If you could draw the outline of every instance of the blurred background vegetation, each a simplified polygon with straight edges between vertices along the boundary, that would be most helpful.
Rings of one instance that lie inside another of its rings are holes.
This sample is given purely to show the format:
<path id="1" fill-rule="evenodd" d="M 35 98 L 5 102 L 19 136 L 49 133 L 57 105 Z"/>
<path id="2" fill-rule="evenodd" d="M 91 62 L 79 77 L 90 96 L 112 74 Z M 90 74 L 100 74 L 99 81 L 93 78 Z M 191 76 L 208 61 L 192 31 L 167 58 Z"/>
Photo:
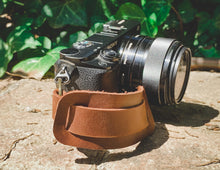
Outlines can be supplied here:
<path id="1" fill-rule="evenodd" d="M 176 38 L 192 49 L 193 56 L 197 57 L 220 58 L 220 0 L 0 0 L 0 77 L 4 76 L 6 72 L 14 73 L 29 77 L 33 77 L 37 79 L 41 79 L 59 57 L 59 51 L 64 48 L 70 46 L 75 42 L 86 38 L 96 32 L 102 30 L 102 24 L 110 20 L 121 19 L 134 19 L 140 21 L 142 26 L 141 34 L 153 37 L 158 36 Z"/>

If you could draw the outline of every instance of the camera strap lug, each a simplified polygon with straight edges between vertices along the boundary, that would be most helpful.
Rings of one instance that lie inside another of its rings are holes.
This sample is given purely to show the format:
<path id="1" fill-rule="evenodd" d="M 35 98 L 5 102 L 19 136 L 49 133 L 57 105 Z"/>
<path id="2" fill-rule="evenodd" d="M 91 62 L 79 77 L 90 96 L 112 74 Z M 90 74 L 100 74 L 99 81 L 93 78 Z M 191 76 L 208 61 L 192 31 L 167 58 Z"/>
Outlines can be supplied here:
<path id="1" fill-rule="evenodd" d="M 63 95 L 63 90 L 62 86 L 70 83 L 70 77 L 67 71 L 67 67 L 65 66 L 64 65 L 55 77 L 55 81 L 57 85 L 60 97 L 61 96 Z"/>

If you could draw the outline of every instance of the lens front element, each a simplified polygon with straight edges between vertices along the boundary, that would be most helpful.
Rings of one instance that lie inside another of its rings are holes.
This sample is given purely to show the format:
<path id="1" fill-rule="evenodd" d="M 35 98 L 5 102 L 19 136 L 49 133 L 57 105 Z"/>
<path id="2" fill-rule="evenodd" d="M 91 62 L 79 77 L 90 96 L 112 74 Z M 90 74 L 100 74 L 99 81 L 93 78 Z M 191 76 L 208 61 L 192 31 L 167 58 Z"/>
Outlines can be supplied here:
<path id="1" fill-rule="evenodd" d="M 187 66 L 186 63 L 186 58 L 185 53 L 184 53 L 181 58 L 180 61 L 177 71 L 174 90 L 174 95 L 176 100 L 178 100 L 180 98 L 182 89 L 185 81 L 186 73 Z"/>
<path id="2" fill-rule="evenodd" d="M 178 56 L 178 61 L 177 59 L 176 65 L 177 69 L 174 69 L 174 73 L 175 77 L 174 76 L 175 81 L 174 86 L 174 93 L 175 103 L 179 103 L 182 99 L 184 95 L 188 81 L 189 77 L 190 67 L 191 51 L 188 49 L 184 47 L 183 47 Z"/>
<path id="3" fill-rule="evenodd" d="M 125 87 L 125 90 L 131 90 L 135 88 L 139 85 L 144 85 L 148 98 L 149 102 L 152 104 L 175 104 L 179 103 L 182 99 L 184 95 L 188 81 L 189 77 L 191 60 L 191 50 L 183 46 L 180 42 L 173 39 L 164 38 L 160 38 L 152 39 L 147 37 L 141 36 L 134 36 L 127 39 L 123 42 L 120 50 L 121 64 L 121 71 L 120 71 L 122 87 Z"/>

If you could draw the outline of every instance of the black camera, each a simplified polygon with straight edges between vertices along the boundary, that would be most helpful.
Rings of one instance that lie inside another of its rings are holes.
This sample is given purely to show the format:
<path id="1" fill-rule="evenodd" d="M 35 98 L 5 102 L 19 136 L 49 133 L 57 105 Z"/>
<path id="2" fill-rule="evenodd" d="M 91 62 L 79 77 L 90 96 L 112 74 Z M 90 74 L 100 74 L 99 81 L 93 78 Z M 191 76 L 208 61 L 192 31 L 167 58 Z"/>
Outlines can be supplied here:
<path id="1" fill-rule="evenodd" d="M 139 35 L 140 33 L 140 23 L 132 20 L 117 20 L 115 21 L 111 21 L 103 25 L 103 30 L 82 41 L 74 43 L 72 47 L 60 51 L 60 58 L 55 64 L 55 81 L 61 90 L 65 90 L 67 92 L 73 90 L 102 90 L 110 92 L 116 92 L 131 91 L 135 90 L 138 85 L 143 85 L 147 93 L 148 99 L 151 104 L 174 104 L 180 102 L 185 92 L 189 77 L 191 58 L 191 53 L 190 49 L 185 47 L 178 41 L 174 39 L 164 38 L 151 38 Z"/>

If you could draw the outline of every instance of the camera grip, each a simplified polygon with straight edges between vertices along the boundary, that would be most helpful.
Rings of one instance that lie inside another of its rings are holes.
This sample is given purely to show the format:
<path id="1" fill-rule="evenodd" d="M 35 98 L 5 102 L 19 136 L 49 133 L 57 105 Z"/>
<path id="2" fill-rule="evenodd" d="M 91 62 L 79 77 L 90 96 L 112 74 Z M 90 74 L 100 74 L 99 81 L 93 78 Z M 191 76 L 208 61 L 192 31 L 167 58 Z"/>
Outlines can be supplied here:
<path id="1" fill-rule="evenodd" d="M 57 90 L 54 90 L 53 95 L 53 113 L 54 125 L 53 129 L 54 135 L 59 142 L 64 144 L 81 148 L 94 149 L 112 149 L 125 147 L 134 144 L 149 135 L 153 133 L 155 125 L 153 118 L 146 96 L 143 86 L 139 86 L 136 92 L 118 93 L 114 93 L 95 91 L 77 90 L 66 93 L 62 96 L 58 96 Z"/>

